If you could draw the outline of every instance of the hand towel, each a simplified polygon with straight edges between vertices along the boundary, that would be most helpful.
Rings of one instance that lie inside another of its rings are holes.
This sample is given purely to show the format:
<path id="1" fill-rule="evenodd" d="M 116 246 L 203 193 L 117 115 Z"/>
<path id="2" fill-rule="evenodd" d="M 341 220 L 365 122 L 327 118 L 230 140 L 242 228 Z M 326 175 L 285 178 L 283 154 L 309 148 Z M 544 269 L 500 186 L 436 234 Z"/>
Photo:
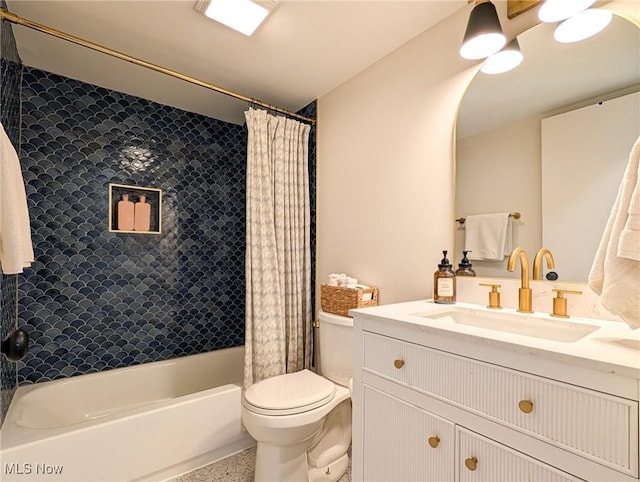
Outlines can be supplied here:
<path id="1" fill-rule="evenodd" d="M 629 159 L 629 166 L 630 174 L 624 178 L 628 189 L 632 187 L 632 191 L 627 211 L 627 216 L 618 244 L 618 251 L 617 255 L 624 258 L 640 261 L 640 164 L 639 160 L 640 156 L 640 136 L 635 144 Z M 635 175 L 635 179 L 631 176 Z"/>
<path id="2" fill-rule="evenodd" d="M 22 273 L 24 267 L 29 267 L 34 259 L 25 189 L 19 160 L 16 152 L 2 125 L 0 124 L 0 269 L 5 274 L 13 274 Z"/>
<path id="3" fill-rule="evenodd" d="M 640 155 L 640 136 L 632 148 L 627 166 L 592 266 L 590 271 L 588 284 L 593 291 L 600 295 L 600 301 L 606 309 L 628 323 L 632 329 L 640 328 Z"/>
<path id="4" fill-rule="evenodd" d="M 465 250 L 470 252 L 467 258 L 475 260 L 487 260 L 502 261 L 504 257 L 509 255 L 513 247 L 512 221 L 509 213 L 494 213 L 490 214 L 468 215 L 465 221 Z"/>

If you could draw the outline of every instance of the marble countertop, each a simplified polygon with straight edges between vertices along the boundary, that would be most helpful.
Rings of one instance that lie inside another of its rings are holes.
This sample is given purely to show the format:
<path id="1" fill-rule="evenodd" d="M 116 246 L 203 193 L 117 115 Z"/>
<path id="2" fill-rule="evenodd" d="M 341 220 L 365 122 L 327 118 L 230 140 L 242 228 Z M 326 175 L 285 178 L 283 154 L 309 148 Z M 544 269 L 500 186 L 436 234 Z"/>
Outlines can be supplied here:
<path id="1" fill-rule="evenodd" d="M 640 380 L 640 330 L 632 330 L 626 323 L 614 321 L 579 317 L 557 318 L 544 313 L 523 314 L 511 308 L 492 310 L 482 305 L 467 303 L 437 304 L 430 300 L 422 300 L 349 310 L 351 315 L 364 320 L 371 319 L 393 320 L 407 323 L 439 336 L 451 336 L 459 339 L 518 352 L 536 355 Z M 529 327 L 526 334 L 513 333 L 457 321 L 446 313 L 452 310 L 458 310 L 464 313 L 466 318 L 503 319 L 500 323 L 520 323 Z M 580 338 L 573 341 L 560 341 L 553 336 L 556 329 L 572 338 Z M 571 334 L 574 329 L 577 335 Z"/>

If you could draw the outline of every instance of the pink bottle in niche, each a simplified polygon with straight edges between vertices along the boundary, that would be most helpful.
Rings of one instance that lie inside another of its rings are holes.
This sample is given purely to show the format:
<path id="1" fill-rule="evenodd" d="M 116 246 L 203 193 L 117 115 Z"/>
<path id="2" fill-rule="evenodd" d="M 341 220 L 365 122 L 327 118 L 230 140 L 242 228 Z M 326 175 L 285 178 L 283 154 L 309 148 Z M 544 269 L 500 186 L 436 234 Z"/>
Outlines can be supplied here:
<path id="1" fill-rule="evenodd" d="M 129 200 L 129 194 L 122 194 L 122 200 L 118 202 L 117 211 L 117 229 L 125 231 L 132 231 L 134 228 L 134 203 Z"/>
<path id="2" fill-rule="evenodd" d="M 137 231 L 150 231 L 150 204 L 146 203 L 146 196 L 140 194 L 139 201 L 135 203 L 134 228 Z"/>

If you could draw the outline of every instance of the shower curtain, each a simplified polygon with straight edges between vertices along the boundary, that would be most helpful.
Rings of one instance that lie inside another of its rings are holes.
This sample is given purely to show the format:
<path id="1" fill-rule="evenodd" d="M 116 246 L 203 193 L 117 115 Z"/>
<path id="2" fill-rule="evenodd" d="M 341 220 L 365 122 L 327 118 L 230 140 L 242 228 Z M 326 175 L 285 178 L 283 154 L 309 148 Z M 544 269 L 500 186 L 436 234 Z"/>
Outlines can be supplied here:
<path id="1" fill-rule="evenodd" d="M 246 316 L 244 388 L 262 379 L 281 374 L 295 372 L 310 366 L 311 356 L 311 264 L 310 241 L 310 209 L 308 163 L 308 145 L 310 126 L 297 121 L 251 108 L 245 114 L 248 129 L 246 233 Z"/>

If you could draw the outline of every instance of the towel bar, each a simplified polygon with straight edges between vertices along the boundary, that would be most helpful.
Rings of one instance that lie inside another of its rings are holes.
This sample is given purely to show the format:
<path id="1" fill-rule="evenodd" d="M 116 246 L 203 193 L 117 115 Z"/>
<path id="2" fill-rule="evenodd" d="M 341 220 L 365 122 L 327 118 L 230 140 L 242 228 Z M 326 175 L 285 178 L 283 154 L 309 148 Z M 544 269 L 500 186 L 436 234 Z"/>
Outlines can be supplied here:
<path id="1" fill-rule="evenodd" d="M 521 218 L 521 213 L 517 212 L 513 212 L 508 215 L 511 217 L 517 220 Z M 457 222 L 461 224 L 464 224 L 466 220 L 467 219 L 463 217 L 461 218 L 456 219 L 456 223 Z"/>

